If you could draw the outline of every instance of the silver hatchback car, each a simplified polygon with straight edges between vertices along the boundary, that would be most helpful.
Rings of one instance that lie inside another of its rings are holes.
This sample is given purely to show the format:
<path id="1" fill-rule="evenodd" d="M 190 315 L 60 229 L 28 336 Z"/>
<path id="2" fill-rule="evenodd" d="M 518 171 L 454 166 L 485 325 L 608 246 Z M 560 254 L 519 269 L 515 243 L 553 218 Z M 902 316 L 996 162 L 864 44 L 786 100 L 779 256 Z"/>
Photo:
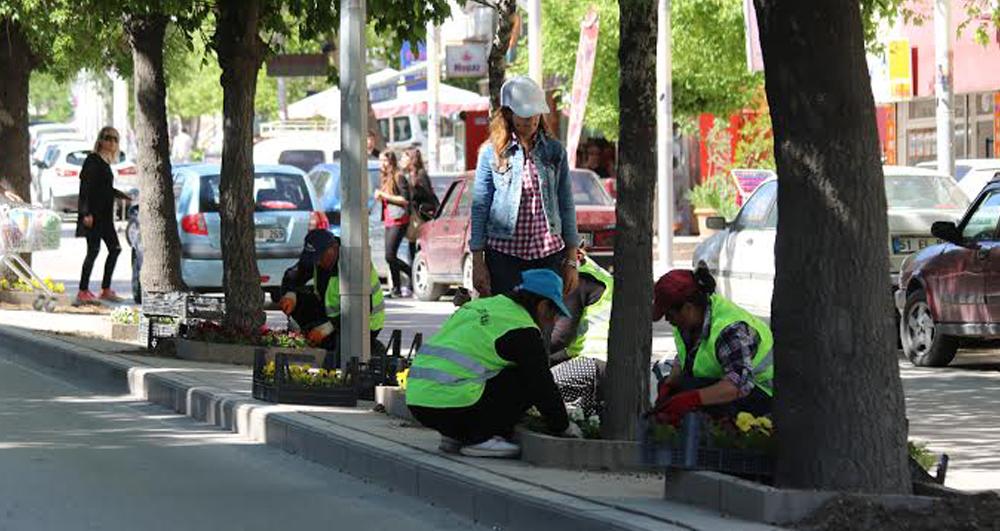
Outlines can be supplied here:
<path id="1" fill-rule="evenodd" d="M 328 224 L 325 214 L 314 210 L 317 203 L 312 186 L 300 169 L 286 165 L 256 165 L 254 180 L 255 211 L 254 216 L 257 263 L 263 289 L 276 300 L 284 271 L 296 262 L 308 231 L 314 228 L 326 228 Z M 222 291 L 223 270 L 219 205 L 220 166 L 212 163 L 177 167 L 174 173 L 174 194 L 182 255 L 181 262 L 182 278 L 190 289 L 202 292 Z M 133 248 L 133 295 L 142 298 L 138 275 L 142 262 L 142 246 L 139 234 L 139 218 L 136 212 L 130 216 L 127 237 Z"/>

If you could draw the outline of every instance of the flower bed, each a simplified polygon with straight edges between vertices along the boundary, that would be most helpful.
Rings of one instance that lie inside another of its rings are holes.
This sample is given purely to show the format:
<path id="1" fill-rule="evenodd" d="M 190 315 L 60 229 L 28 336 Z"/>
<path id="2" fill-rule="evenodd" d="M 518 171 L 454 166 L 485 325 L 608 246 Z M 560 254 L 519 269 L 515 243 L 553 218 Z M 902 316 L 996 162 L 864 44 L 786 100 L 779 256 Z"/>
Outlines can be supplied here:
<path id="1" fill-rule="evenodd" d="M 667 424 L 650 424 L 645 427 L 642 448 L 642 460 L 646 465 L 686 469 L 701 469 L 748 476 L 769 477 L 773 475 L 774 464 L 773 453 L 773 425 L 769 417 L 755 417 L 742 411 L 735 419 L 712 419 L 705 415 L 692 413 L 685 416 L 681 430 Z"/>
<path id="2" fill-rule="evenodd" d="M 227 329 L 212 321 L 205 321 L 187 330 L 186 337 L 174 339 L 175 355 L 179 358 L 194 361 L 209 362 L 253 366 L 255 362 L 255 351 L 262 348 L 270 355 L 280 353 L 300 356 L 304 356 L 316 365 L 322 364 L 327 351 L 317 348 L 309 348 L 306 340 L 300 333 L 263 329 L 249 333 Z"/>
<path id="3" fill-rule="evenodd" d="M 257 399 L 277 403 L 355 407 L 358 399 L 356 366 L 350 365 L 348 371 L 317 369 L 308 364 L 293 363 L 302 357 L 283 353 L 276 353 L 271 361 L 266 350 L 259 348 L 255 352 L 253 383 L 253 396 Z"/>

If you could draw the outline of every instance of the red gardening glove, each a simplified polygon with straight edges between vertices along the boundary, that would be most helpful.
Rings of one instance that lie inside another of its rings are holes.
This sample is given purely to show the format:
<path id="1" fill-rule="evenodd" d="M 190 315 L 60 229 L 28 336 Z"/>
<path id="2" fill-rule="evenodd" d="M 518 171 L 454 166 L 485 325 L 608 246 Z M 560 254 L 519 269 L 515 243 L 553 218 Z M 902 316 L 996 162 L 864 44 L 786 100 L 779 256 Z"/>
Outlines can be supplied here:
<path id="1" fill-rule="evenodd" d="M 654 409 L 656 409 L 663 405 L 669 398 L 670 394 L 672 390 L 670 384 L 669 386 L 668 378 L 665 378 L 659 381 L 657 391 L 657 396 L 654 405 Z"/>
<path id="2" fill-rule="evenodd" d="M 657 420 L 662 423 L 668 423 L 677 426 L 686 414 L 702 405 L 699 391 L 693 390 L 680 393 L 670 398 L 666 404 L 656 415 Z"/>

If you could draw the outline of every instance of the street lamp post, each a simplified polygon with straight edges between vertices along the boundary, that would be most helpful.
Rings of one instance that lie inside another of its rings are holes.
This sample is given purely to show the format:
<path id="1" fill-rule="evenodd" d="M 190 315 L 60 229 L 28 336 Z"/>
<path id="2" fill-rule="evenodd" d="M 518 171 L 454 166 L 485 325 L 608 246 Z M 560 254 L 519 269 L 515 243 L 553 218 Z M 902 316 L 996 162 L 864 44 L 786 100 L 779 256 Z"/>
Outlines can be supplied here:
<path id="1" fill-rule="evenodd" d="M 658 188 L 657 223 L 657 256 L 660 267 L 667 271 L 672 268 L 673 218 L 673 194 L 672 171 L 673 162 L 672 107 L 672 97 L 671 74 L 672 63 L 670 37 L 670 0 L 658 0 L 658 13 L 656 61 L 657 94 L 656 113 L 657 139 L 657 184 Z"/>
<path id="2" fill-rule="evenodd" d="M 440 83 L 440 35 L 439 28 L 430 21 L 427 25 L 427 37 L 426 41 L 427 59 L 426 65 L 427 71 L 428 105 L 428 117 L 427 134 L 428 146 L 427 150 L 429 171 L 433 173 L 438 171 L 440 158 L 439 153 L 439 121 L 439 104 L 438 106 Z"/>
<path id="3" fill-rule="evenodd" d="M 543 86 L 541 39 L 541 19 L 542 13 L 541 0 L 529 0 L 528 21 L 529 66 L 529 77 L 535 81 L 539 86 Z"/>
<path id="4" fill-rule="evenodd" d="M 935 69 L 936 125 L 937 169 L 941 172 L 954 176 L 954 118 L 952 110 L 953 100 L 951 42 L 951 0 L 935 0 L 934 9 Z"/>
<path id="5" fill-rule="evenodd" d="M 370 295 L 370 250 L 368 246 L 367 202 L 368 198 L 366 145 L 368 97 L 365 74 L 365 31 L 366 9 L 365 0 L 340 0 L 340 80 L 339 85 L 341 96 L 341 185 L 342 189 L 341 250 L 339 259 L 341 291 L 341 331 L 340 350 L 344 361 L 354 356 L 366 362 L 370 357 L 369 330 Z"/>

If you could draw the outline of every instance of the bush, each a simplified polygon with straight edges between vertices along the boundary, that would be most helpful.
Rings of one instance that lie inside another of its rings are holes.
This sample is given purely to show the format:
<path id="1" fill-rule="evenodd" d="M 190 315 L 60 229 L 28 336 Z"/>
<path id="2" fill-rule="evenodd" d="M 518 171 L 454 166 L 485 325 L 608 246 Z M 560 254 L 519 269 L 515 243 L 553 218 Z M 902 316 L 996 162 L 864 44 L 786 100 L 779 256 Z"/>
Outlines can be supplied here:
<path id="1" fill-rule="evenodd" d="M 736 203 L 736 193 L 732 183 L 721 173 L 710 177 L 704 182 L 692 188 L 687 194 L 687 198 L 696 209 L 712 209 L 728 220 L 734 219 L 738 211 Z"/>

